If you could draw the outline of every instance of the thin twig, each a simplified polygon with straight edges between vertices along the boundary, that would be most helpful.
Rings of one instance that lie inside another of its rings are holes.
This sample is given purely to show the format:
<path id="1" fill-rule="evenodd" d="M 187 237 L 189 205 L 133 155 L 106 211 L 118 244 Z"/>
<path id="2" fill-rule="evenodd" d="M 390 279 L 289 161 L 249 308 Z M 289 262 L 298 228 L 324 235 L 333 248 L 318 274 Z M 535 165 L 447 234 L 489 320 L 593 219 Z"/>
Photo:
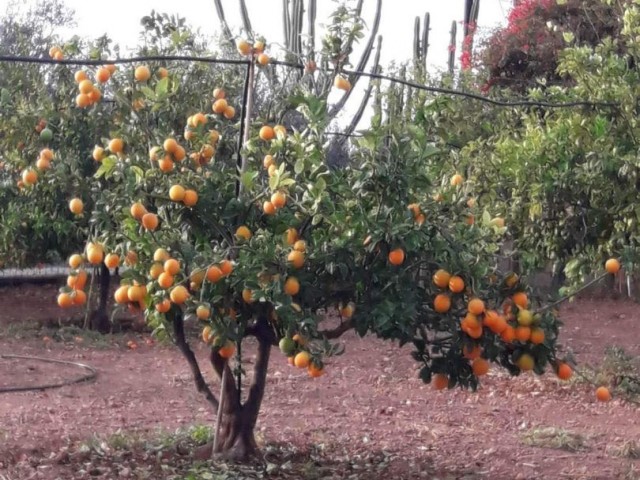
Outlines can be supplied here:
<path id="1" fill-rule="evenodd" d="M 221 424 L 222 416 L 225 400 L 224 393 L 228 368 L 223 368 L 222 378 L 221 376 L 220 399 L 216 416 L 215 433 L 213 442 L 212 453 L 212 458 L 217 451 Z"/>
<path id="2" fill-rule="evenodd" d="M 551 309 L 575 296 L 589 287 L 594 284 L 598 282 L 610 274 L 608 273 L 604 273 L 583 285 L 579 289 L 572 293 L 567 295 L 552 303 L 544 306 L 536 310 L 534 313 L 540 313 Z"/>

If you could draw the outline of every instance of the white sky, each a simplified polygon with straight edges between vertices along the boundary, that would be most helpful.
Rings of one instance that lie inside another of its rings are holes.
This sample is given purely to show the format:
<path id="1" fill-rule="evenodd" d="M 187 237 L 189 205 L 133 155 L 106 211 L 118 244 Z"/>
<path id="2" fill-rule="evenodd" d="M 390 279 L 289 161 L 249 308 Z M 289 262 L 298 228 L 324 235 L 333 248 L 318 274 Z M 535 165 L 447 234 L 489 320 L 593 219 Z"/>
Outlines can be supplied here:
<path id="1" fill-rule="evenodd" d="M 106 33 L 122 45 L 135 45 L 140 29 L 140 18 L 153 10 L 179 15 L 186 18 L 188 22 L 206 33 L 215 31 L 219 28 L 213 0 L 114 0 L 104 3 L 82 0 L 66 0 L 66 4 L 75 10 L 77 15 L 77 26 L 73 32 L 83 36 L 94 37 Z M 426 11 L 431 13 L 431 25 L 429 63 L 435 67 L 445 68 L 448 54 L 449 32 L 452 21 L 463 22 L 464 0 L 383 0 L 380 32 L 383 36 L 382 66 L 392 61 L 402 61 L 410 58 L 413 41 L 413 22 L 416 15 L 423 16 Z M 282 42 L 281 11 L 282 0 L 246 0 L 254 29 L 272 42 Z M 480 7 L 479 26 L 482 33 L 503 23 L 513 0 L 483 0 Z M 228 20 L 235 34 L 240 32 L 240 24 L 238 0 L 223 0 Z M 336 4 L 330 0 L 318 0 L 317 23 L 324 23 Z M 370 26 L 375 5 L 375 0 L 366 0 L 363 14 Z M 9 0 L 0 0 L 0 14 L 4 12 Z M 459 23 L 458 43 L 462 38 L 461 27 Z M 24 0 L 24 5 L 29 5 L 34 0 Z"/>
<path id="2" fill-rule="evenodd" d="M 140 19 L 153 9 L 158 12 L 179 15 L 185 18 L 189 24 L 211 35 L 219 32 L 219 24 L 213 0 L 112 0 L 100 3 L 84 0 L 65 0 L 66 4 L 75 10 L 77 25 L 69 34 L 77 34 L 83 37 L 97 37 L 105 33 L 126 49 L 135 45 L 141 30 Z M 430 71 L 446 70 L 452 20 L 458 22 L 458 46 L 455 57 L 459 57 L 464 13 L 464 0 L 383 0 L 381 21 L 379 32 L 383 37 L 381 64 L 384 68 L 392 62 L 401 62 L 412 58 L 414 20 L 416 16 L 423 17 L 427 11 L 431 14 L 428 61 Z M 282 20 L 282 0 L 247 0 L 247 5 L 254 30 L 272 43 L 283 43 Z M 482 35 L 505 23 L 513 0 L 481 0 L 477 33 Z M 235 0 L 222 0 L 228 22 L 235 34 L 239 34 L 241 29 L 239 2 Z M 320 39 L 323 24 L 328 22 L 328 16 L 337 4 L 332 0 L 317 0 L 317 35 Z M 365 0 L 363 14 L 368 26 L 372 24 L 376 0 Z M 355 93 L 345 110 L 345 118 L 357 107 L 359 96 Z M 0 15 L 4 13 L 9 0 L 0 0 Z M 24 7 L 34 4 L 35 0 L 23 0 Z M 357 90 L 362 90 L 367 82 L 359 82 Z M 354 65 L 358 60 L 354 53 L 351 60 Z M 368 111 L 362 122 L 369 116 Z"/>

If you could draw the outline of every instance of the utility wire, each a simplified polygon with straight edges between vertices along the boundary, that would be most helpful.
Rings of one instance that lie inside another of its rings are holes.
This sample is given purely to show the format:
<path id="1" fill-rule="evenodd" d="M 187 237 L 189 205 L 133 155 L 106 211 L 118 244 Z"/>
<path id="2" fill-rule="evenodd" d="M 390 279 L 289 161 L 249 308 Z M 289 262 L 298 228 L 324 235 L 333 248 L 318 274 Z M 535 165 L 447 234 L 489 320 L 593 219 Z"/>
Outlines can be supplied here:
<path id="1" fill-rule="evenodd" d="M 466 91 L 426 85 L 382 74 L 376 73 L 352 70 L 343 70 L 343 73 L 388 81 L 421 90 L 445 95 L 458 96 L 502 107 L 532 107 L 555 108 L 589 107 L 618 108 L 619 104 L 612 102 L 594 102 L 583 100 L 567 102 L 554 102 L 523 100 L 502 100 L 494 99 Z M 167 56 L 143 56 L 127 58 L 118 58 L 111 60 L 69 59 L 58 60 L 38 57 L 0 55 L 0 62 L 76 65 L 100 66 L 107 64 L 128 64 L 149 61 L 164 61 L 197 62 L 216 64 L 237 65 L 249 65 L 251 60 L 237 59 L 222 59 L 210 57 L 173 55 Z M 300 69 L 304 69 L 304 65 L 285 61 L 271 60 L 271 64 Z"/>

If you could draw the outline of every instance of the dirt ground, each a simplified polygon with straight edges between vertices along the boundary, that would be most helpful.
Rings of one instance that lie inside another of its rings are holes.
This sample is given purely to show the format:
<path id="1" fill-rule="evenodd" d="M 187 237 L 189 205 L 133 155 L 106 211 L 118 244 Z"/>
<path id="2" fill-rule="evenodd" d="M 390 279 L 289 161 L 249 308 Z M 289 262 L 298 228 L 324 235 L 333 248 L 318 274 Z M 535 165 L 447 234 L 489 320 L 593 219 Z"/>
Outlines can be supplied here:
<path id="1" fill-rule="evenodd" d="M 509 377 L 497 369 L 490 372 L 477 393 L 456 390 L 437 392 L 420 381 L 408 347 L 403 349 L 376 339 L 348 336 L 346 354 L 331 360 L 326 375 L 316 380 L 288 365 L 285 358 L 274 350 L 270 370 L 270 379 L 260 416 L 258 438 L 266 451 L 276 444 L 320 460 L 308 478 L 587 479 L 640 479 L 640 406 L 615 397 L 610 403 L 597 403 L 591 385 L 576 382 L 562 383 L 552 375 Z M 115 433 L 151 435 L 200 424 L 212 424 L 214 415 L 195 391 L 188 367 L 174 348 L 151 341 L 146 334 L 131 334 L 89 339 L 70 334 L 43 340 L 41 332 L 19 328 L 22 321 L 59 316 L 58 310 L 41 301 L 42 289 L 23 293 L 32 305 L 28 309 L 8 291 L 0 290 L 0 354 L 34 355 L 89 364 L 99 370 L 97 381 L 48 391 L 0 394 L 0 480 L 94 478 L 171 478 L 160 473 L 148 477 L 136 476 L 135 471 L 118 465 L 90 471 L 45 460 L 91 439 L 105 438 Z M 581 300 L 562 309 L 562 342 L 581 364 L 594 364 L 602 360 L 606 346 L 621 346 L 634 355 L 640 355 L 640 315 L 637 304 L 629 301 Z M 32 361 L 0 359 L 0 388 L 74 377 L 83 371 Z M 206 351 L 200 342 L 193 342 L 209 380 L 213 378 L 204 361 Z M 125 345 L 133 338 L 139 347 L 133 351 Z M 301 478 L 282 474 L 272 478 Z"/>

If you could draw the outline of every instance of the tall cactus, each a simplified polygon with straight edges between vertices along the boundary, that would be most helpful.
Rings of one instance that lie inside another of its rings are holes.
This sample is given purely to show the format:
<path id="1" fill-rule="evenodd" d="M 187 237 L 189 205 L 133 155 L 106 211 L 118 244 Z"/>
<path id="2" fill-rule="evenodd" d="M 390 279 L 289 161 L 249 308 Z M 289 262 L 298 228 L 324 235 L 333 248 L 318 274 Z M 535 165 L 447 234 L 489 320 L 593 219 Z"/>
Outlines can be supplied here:
<path id="1" fill-rule="evenodd" d="M 414 65 L 422 76 L 427 72 L 427 58 L 429 46 L 430 18 L 430 13 L 425 13 L 422 29 L 422 33 L 421 30 L 420 17 L 416 16 L 414 24 L 414 31 L 413 54 Z"/>
<path id="2" fill-rule="evenodd" d="M 455 21 L 453 21 L 450 33 L 449 56 L 448 61 L 448 65 L 449 72 L 452 76 L 454 72 L 455 62 L 455 58 L 457 30 L 457 25 Z"/>

